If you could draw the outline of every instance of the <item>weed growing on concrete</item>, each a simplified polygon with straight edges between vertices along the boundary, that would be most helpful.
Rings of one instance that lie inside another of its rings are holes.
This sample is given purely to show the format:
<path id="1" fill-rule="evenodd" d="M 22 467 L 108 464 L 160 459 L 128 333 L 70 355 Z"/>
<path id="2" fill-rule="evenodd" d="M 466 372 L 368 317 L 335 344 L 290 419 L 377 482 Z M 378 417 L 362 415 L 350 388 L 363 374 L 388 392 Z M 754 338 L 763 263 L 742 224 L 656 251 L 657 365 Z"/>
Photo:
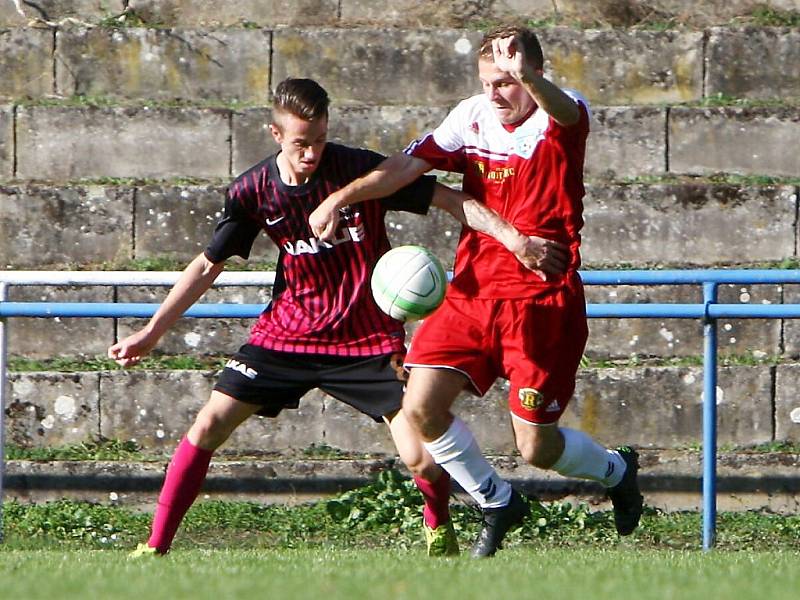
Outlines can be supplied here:
<path id="1" fill-rule="evenodd" d="M 796 27 L 800 26 L 800 12 L 794 11 L 786 11 L 764 6 L 755 9 L 747 20 L 748 24 L 765 27 Z"/>
<path id="2" fill-rule="evenodd" d="M 141 447 L 136 442 L 101 438 L 95 441 L 87 441 L 76 444 L 36 448 L 25 448 L 9 444 L 6 448 L 6 458 L 10 460 L 55 461 L 129 461 L 146 462 L 165 458 L 163 455 L 143 452 Z"/>
<path id="3" fill-rule="evenodd" d="M 118 370 L 123 369 L 109 358 L 100 355 L 91 357 L 57 357 L 49 359 L 34 359 L 22 357 L 10 357 L 8 363 L 9 372 L 32 372 L 43 371 L 66 372 L 85 372 Z M 226 357 L 210 355 L 156 355 L 146 357 L 137 365 L 125 368 L 129 370 L 211 370 L 223 368 Z"/>

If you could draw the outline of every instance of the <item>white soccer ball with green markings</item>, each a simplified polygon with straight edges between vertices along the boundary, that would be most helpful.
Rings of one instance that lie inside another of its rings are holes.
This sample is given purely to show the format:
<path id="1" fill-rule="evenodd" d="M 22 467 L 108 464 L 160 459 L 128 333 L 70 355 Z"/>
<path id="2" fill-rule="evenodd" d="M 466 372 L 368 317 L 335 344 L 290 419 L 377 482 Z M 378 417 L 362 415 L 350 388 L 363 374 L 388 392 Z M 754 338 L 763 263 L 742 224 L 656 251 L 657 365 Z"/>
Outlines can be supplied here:
<path id="1" fill-rule="evenodd" d="M 419 246 L 408 245 L 394 248 L 385 253 L 376 263 L 371 279 L 371 286 L 374 298 L 380 309 L 390 316 L 401 321 L 412 321 L 425 317 L 434 311 L 443 301 L 447 285 L 446 273 L 439 260 L 428 250 Z"/>

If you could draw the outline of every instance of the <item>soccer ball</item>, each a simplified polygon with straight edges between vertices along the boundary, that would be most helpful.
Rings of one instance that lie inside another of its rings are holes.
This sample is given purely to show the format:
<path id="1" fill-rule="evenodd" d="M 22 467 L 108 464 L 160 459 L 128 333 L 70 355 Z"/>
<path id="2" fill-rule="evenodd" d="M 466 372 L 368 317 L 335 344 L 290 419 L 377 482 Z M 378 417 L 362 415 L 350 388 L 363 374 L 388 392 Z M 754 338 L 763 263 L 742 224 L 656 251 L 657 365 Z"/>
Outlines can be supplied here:
<path id="1" fill-rule="evenodd" d="M 428 250 L 419 246 L 407 245 L 391 249 L 380 258 L 376 264 L 371 277 L 371 286 L 374 298 L 381 310 L 390 316 L 401 321 L 411 321 L 425 317 L 434 311 L 443 301 L 447 284 L 446 274 L 439 260 Z"/>

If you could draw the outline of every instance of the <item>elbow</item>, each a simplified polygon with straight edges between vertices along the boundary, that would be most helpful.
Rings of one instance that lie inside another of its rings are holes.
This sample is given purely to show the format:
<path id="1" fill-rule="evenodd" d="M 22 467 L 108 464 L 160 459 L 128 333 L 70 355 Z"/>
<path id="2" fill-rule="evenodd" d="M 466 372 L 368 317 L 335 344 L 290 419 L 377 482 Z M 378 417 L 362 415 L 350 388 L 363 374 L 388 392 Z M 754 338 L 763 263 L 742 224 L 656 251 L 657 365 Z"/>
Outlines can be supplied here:
<path id="1" fill-rule="evenodd" d="M 199 268 L 200 274 L 203 278 L 213 275 L 215 278 L 224 268 L 225 262 L 224 260 L 216 263 L 212 261 L 202 252 L 195 260 Z"/>

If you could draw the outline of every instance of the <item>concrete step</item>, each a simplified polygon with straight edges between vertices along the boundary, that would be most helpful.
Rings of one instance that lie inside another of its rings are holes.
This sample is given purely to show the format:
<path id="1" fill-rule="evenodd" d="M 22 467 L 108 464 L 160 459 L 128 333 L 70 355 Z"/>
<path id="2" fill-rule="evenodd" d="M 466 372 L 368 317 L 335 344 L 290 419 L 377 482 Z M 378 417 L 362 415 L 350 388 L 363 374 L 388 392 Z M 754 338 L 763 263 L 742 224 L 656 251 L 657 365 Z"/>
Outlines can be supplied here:
<path id="1" fill-rule="evenodd" d="M 798 257 L 795 215 L 798 208 L 798 185 L 792 184 L 714 183 L 703 179 L 690 178 L 668 182 L 629 184 L 596 179 L 586 185 L 581 254 L 587 268 L 646 267 L 695 267 L 776 264 Z M 5 269 L 43 269 L 77 265 L 96 268 L 133 261 L 164 259 L 187 263 L 206 247 L 221 213 L 226 185 L 219 183 L 202 185 L 129 183 L 117 185 L 77 184 L 0 184 L 0 254 Z M 461 226 L 449 215 L 434 208 L 427 217 L 392 211 L 385 220 L 393 244 L 425 244 L 447 265 L 451 265 Z M 256 263 L 275 263 L 279 251 L 265 235 L 255 243 L 251 260 Z M 746 240 L 748 250 L 744 254 L 737 240 Z M 781 302 L 780 296 L 772 296 L 769 302 Z"/>
<path id="2" fill-rule="evenodd" d="M 82 178 L 225 179 L 237 175 L 277 149 L 266 128 L 272 116 L 269 108 L 244 109 L 183 107 L 53 106 L 0 105 L 0 181 L 69 181 Z M 794 177 L 800 172 L 800 154 L 786 151 L 800 135 L 800 106 L 702 107 L 677 106 L 667 107 L 596 107 L 587 145 L 586 176 L 616 179 L 666 174 L 709 175 L 721 172 L 743 175 Z M 408 142 L 434 128 L 444 117 L 447 109 L 415 106 L 336 106 L 331 115 L 331 139 L 389 154 L 402 150 Z"/>
<path id="3" fill-rule="evenodd" d="M 0 26 L 21 26 L 32 22 L 36 24 L 66 25 L 76 22 L 95 24 L 126 26 L 143 22 L 160 27 L 183 26 L 350 26 L 368 24 L 435 27 L 450 26 L 485 27 L 489 24 L 509 21 L 560 22 L 586 26 L 658 27 L 705 26 L 717 24 L 774 22 L 791 17 L 791 12 L 800 10 L 798 0 L 706 0 L 700 3 L 689 0 L 630 0 L 623 2 L 604 0 L 500 0 L 473 2 L 462 0 L 441 0 L 434 3 L 417 0 L 303 0 L 291 2 L 284 0 L 227 0 L 223 3 L 212 0 L 73 0 L 67 2 L 55 0 L 38 0 L 21 4 L 22 15 L 11 1 L 0 4 Z"/>
<path id="4" fill-rule="evenodd" d="M 55 319 L 10 318 L 7 322 L 9 352 L 12 356 L 43 360 L 59 357 L 91 358 L 105 355 L 108 345 L 142 327 L 146 321 L 139 319 L 61 318 Z M 688 319 L 591 319 L 587 356 L 596 360 L 656 357 L 669 360 L 684 358 L 690 362 L 702 355 L 702 328 L 699 321 Z M 789 360 L 800 355 L 800 323 L 790 319 L 724 319 L 719 322 L 718 348 L 721 356 L 754 360 L 778 358 Z M 253 319 L 182 319 L 159 341 L 158 352 L 170 355 L 229 355 L 247 338 Z M 162 302 L 168 288 L 106 288 L 11 287 L 9 291 L 9 300 L 27 302 L 112 302 L 115 297 L 122 302 Z M 587 300 L 592 303 L 702 303 L 701 286 L 620 286 L 587 286 Z M 722 285 L 719 289 L 720 302 L 731 304 L 775 304 L 800 302 L 800 288 L 796 285 Z M 266 305 L 270 299 L 270 290 L 256 288 L 210 289 L 201 301 L 207 303 L 218 302 L 260 304 Z M 409 323 L 407 330 L 412 337 L 415 325 Z"/>
<path id="5" fill-rule="evenodd" d="M 734 22 L 763 22 L 765 13 L 772 13 L 775 18 L 800 9 L 798 0 L 707 0 L 701 3 L 690 0 L 658 0 L 619 2 L 608 0 L 499 0 L 466 3 L 462 0 L 442 0 L 433 3 L 416 0 L 304 0 L 297 2 L 282 0 L 227 0 L 223 3 L 212 0 L 74 0 L 65 3 L 54 0 L 39 0 L 21 4 L 22 15 L 11 2 L 0 4 L 0 26 L 18 26 L 30 23 L 68 24 L 73 21 L 124 25 L 143 21 L 156 26 L 194 27 L 210 25 L 223 26 L 302 26 L 378 24 L 393 26 L 485 26 L 489 23 L 512 20 L 561 21 L 594 26 L 640 26 L 645 25 L 704 26 Z"/>
<path id="6" fill-rule="evenodd" d="M 218 374 L 212 370 L 182 371 L 121 370 L 67 373 L 49 372 L 10 372 L 6 409 L 6 442 L 22 448 L 57 447 L 102 438 L 134 442 L 147 450 L 170 451 L 182 437 L 209 396 Z M 625 443 L 643 447 L 678 448 L 701 441 L 703 372 L 700 366 L 581 368 L 574 397 L 561 421 L 563 426 L 585 430 L 607 446 Z M 800 364 L 732 366 L 718 368 L 718 443 L 745 447 L 778 442 L 800 442 L 800 407 L 795 393 L 800 379 Z M 315 389 L 304 397 L 299 409 L 287 411 L 277 419 L 252 418 L 240 426 L 224 447 L 235 454 L 300 452 L 320 442 L 349 454 L 394 453 L 387 428 Z M 507 405 L 508 387 L 503 381 L 496 383 L 483 399 L 464 393 L 453 409 L 472 427 L 482 448 L 491 454 L 513 454 L 515 450 Z"/>
<path id="7" fill-rule="evenodd" d="M 481 92 L 473 63 L 483 32 L 474 29 L 357 27 L 163 29 L 137 28 L 69 27 L 56 29 L 16 28 L 0 31 L 0 54 L 14 76 L 0 79 L 0 99 L 87 96 L 134 100 L 186 101 L 206 104 L 210 101 L 269 104 L 271 87 L 288 76 L 304 75 L 320 80 L 337 105 L 347 104 L 452 106 L 462 98 Z M 627 105 L 696 102 L 717 96 L 756 99 L 782 99 L 800 96 L 800 31 L 790 27 L 743 28 L 727 26 L 702 30 L 584 29 L 549 27 L 538 30 L 546 59 L 545 70 L 557 84 L 579 90 L 595 105 Z"/>
<path id="8" fill-rule="evenodd" d="M 312 460 L 303 458 L 265 459 L 238 459 L 231 457 L 213 460 L 200 499 L 251 501 L 263 503 L 298 503 L 327 497 L 369 483 L 381 469 L 396 468 L 408 474 L 396 457 L 388 455 L 362 459 Z M 68 498 L 152 511 L 162 483 L 167 459 L 160 462 L 64 461 L 42 462 L 12 460 L 7 462 L 4 489 L 5 500 L 36 502 Z M 800 484 L 796 475 L 800 462 L 800 455 L 780 453 L 721 453 L 718 462 L 718 510 L 723 511 L 763 510 L 785 514 L 796 514 L 800 505 Z M 700 453 L 691 451 L 643 450 L 641 454 L 640 484 L 647 505 L 666 511 L 699 510 L 702 506 L 702 470 Z M 546 501 L 559 500 L 588 503 L 598 509 L 609 509 L 603 488 L 596 483 L 565 478 L 524 465 L 517 456 L 494 456 L 489 459 L 501 475 L 526 494 Z M 462 492 L 458 497 L 467 502 Z"/>

